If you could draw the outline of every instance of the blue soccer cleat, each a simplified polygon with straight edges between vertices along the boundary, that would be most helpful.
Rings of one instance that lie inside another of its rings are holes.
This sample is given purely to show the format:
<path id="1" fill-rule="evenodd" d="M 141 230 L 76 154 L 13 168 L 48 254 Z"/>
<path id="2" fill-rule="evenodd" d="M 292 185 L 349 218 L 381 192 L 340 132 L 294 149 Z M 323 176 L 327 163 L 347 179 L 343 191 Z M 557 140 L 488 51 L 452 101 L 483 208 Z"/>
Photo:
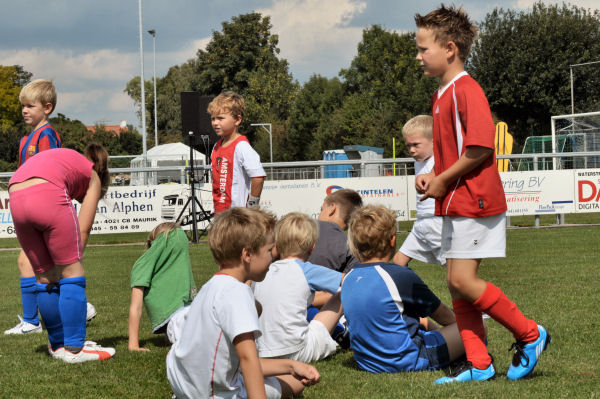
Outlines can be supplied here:
<path id="1" fill-rule="evenodd" d="M 513 344 L 509 350 L 515 350 L 512 362 L 507 373 L 508 379 L 513 380 L 521 379 L 531 373 L 538 361 L 539 357 L 544 350 L 546 350 L 547 346 L 551 342 L 551 337 L 543 326 L 538 325 L 539 336 L 538 339 L 533 342 L 529 343 L 518 341 Z"/>
<path id="2" fill-rule="evenodd" d="M 461 382 L 480 381 L 484 381 L 491 380 L 495 378 L 495 370 L 493 366 L 493 361 L 487 369 L 478 369 L 473 367 L 471 363 L 467 361 L 460 366 L 449 376 L 443 377 L 436 380 L 435 383 L 437 385 L 449 383 Z"/>

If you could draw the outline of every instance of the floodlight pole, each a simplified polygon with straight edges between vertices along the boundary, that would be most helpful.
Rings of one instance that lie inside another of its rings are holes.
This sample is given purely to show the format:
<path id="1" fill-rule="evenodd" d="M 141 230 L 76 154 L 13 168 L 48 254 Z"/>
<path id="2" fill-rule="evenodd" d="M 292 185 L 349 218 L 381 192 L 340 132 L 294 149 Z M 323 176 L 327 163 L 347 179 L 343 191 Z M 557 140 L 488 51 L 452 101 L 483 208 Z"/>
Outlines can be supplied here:
<path id="1" fill-rule="evenodd" d="M 574 105 L 574 88 L 573 69 L 574 67 L 581 66 L 596 64 L 600 63 L 600 61 L 594 61 L 592 62 L 582 63 L 578 64 L 574 64 L 570 65 L 570 81 L 571 101 L 571 114 L 575 114 Z"/>
<path id="2" fill-rule="evenodd" d="M 156 29 L 152 29 L 147 31 L 153 38 L 153 68 L 154 102 L 154 125 L 155 143 L 155 147 L 158 146 L 158 140 L 157 117 L 157 98 L 156 75 Z"/>
<path id="3" fill-rule="evenodd" d="M 270 163 L 273 163 L 273 156 L 272 137 L 272 124 L 270 123 L 254 123 L 250 125 L 253 126 L 259 126 L 263 128 L 269 135 L 270 143 Z"/>
<path id="4" fill-rule="evenodd" d="M 139 18 L 139 30 L 140 52 L 141 74 L 141 121 L 143 145 L 143 153 L 144 167 L 147 167 L 147 154 L 146 131 L 145 99 L 144 76 L 144 68 L 143 45 L 142 15 L 142 0 L 138 0 Z M 144 180 L 144 185 L 148 185 L 148 179 L 147 172 L 145 171 L 143 172 Z"/>

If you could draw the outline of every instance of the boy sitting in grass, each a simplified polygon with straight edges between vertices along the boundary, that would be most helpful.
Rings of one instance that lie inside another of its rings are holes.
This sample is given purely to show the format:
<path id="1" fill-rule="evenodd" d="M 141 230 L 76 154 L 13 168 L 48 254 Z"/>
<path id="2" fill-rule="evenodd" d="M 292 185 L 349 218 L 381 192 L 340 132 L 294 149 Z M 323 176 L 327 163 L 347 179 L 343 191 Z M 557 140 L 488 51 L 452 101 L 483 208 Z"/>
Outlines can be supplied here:
<path id="1" fill-rule="evenodd" d="M 317 383 L 320 378 L 318 371 L 312 366 L 289 359 L 258 359 L 255 339 L 261 335 L 256 306 L 250 287 L 244 283 L 249 280 L 260 281 L 264 279 L 272 259 L 275 219 L 273 215 L 257 209 L 231 208 L 216 217 L 208 233 L 209 247 L 220 270 L 201 289 L 193 301 L 180 336 L 167 355 L 167 376 L 176 398 L 276 398 L 298 396 L 306 385 Z"/>
<path id="2" fill-rule="evenodd" d="M 288 358 L 308 362 L 320 360 L 334 353 L 338 347 L 331 335 L 342 313 L 339 295 L 334 295 L 321 309 L 311 321 L 307 321 L 307 306 L 311 304 L 316 290 L 337 293 L 342 279 L 342 273 L 322 266 L 315 265 L 306 261 L 314 247 L 318 236 L 318 228 L 315 220 L 302 213 L 288 213 L 276 224 L 276 248 L 282 258 L 271 265 L 264 281 L 254 284 L 254 294 L 256 299 L 262 306 L 262 314 L 260 320 L 262 335 L 257 341 L 260 356 Z"/>
<path id="3" fill-rule="evenodd" d="M 350 346 L 354 353 L 354 358 L 360 369 L 375 373 L 432 370 L 444 368 L 464 354 L 464 350 L 452 311 L 440 301 L 416 273 L 407 267 L 401 267 L 388 262 L 395 251 L 397 226 L 394 212 L 383 206 L 368 205 L 355 212 L 350 221 L 348 237 L 350 249 L 360 261 L 346 276 L 342 285 L 341 298 L 350 336 Z M 418 320 L 422 317 L 430 317 L 442 326 L 439 330 L 423 331 Z"/>

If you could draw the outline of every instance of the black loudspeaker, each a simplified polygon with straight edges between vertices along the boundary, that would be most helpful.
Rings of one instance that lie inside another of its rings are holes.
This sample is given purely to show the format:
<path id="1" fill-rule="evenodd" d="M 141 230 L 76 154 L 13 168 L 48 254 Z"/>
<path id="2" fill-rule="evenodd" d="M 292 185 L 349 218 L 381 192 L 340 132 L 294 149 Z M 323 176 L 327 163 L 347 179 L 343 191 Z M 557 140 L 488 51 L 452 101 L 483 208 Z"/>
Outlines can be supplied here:
<path id="1" fill-rule="evenodd" d="M 182 134 L 185 142 L 188 142 L 189 136 L 189 132 L 193 132 L 193 146 L 198 150 L 206 154 L 207 147 L 209 152 L 219 138 L 211 127 L 211 116 L 207 110 L 208 105 L 214 97 L 201 95 L 199 92 L 187 91 L 181 93 L 181 104 Z"/>

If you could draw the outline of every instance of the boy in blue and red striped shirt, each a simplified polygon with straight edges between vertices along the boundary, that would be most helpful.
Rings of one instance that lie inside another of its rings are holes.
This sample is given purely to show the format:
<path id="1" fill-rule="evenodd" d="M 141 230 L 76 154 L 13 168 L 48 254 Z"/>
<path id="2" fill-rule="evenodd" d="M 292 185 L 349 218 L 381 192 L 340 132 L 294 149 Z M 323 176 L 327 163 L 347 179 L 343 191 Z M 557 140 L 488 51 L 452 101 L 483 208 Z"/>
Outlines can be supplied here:
<path id="1" fill-rule="evenodd" d="M 18 166 L 20 166 L 29 158 L 41 151 L 61 147 L 61 138 L 48 122 L 48 118 L 55 108 L 57 97 L 54 85 L 51 81 L 41 79 L 37 79 L 24 87 L 21 91 L 19 98 L 22 105 L 22 114 L 27 125 L 31 126 L 33 130 L 29 135 L 25 136 L 20 140 L 19 149 L 19 159 Z"/>

